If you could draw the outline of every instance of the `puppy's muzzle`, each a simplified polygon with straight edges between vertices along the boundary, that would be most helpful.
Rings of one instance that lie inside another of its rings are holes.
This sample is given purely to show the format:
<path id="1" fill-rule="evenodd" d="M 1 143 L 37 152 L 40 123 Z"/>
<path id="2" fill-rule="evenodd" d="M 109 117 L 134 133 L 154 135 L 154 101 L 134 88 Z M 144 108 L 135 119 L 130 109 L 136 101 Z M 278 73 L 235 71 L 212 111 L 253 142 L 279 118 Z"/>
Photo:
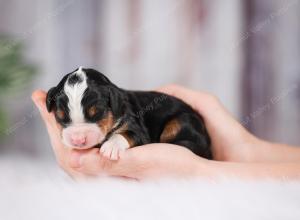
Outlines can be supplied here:
<path id="1" fill-rule="evenodd" d="M 62 133 L 63 139 L 64 144 L 69 147 L 76 148 L 84 149 L 92 147 L 100 143 L 105 137 L 101 130 L 96 124 L 82 123 L 83 124 L 78 124 L 72 125 L 64 129 Z"/>

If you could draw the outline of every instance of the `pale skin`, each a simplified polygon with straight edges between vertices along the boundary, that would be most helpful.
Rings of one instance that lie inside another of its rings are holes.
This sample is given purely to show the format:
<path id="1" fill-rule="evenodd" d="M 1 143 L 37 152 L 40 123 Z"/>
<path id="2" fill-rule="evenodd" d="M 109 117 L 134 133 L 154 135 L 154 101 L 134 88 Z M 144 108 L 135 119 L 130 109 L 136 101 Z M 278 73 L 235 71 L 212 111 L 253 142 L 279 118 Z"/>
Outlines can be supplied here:
<path id="1" fill-rule="evenodd" d="M 139 180 L 169 177 L 184 178 L 215 178 L 228 176 L 243 179 L 280 179 L 284 178 L 293 179 L 300 179 L 300 148 L 295 147 L 282 144 L 271 143 L 260 139 L 250 133 L 237 121 L 233 118 L 216 97 L 208 93 L 193 91 L 177 85 L 168 85 L 158 90 L 161 92 L 176 96 L 191 106 L 203 117 L 212 141 L 212 148 L 214 160 L 207 160 L 197 156 L 185 148 L 179 146 L 168 144 L 151 144 L 128 149 L 121 154 L 119 161 L 111 161 L 105 158 L 99 153 L 99 149 L 75 150 L 64 146 L 61 141 L 59 125 L 55 121 L 53 113 L 48 113 L 45 104 L 46 93 L 40 90 L 36 91 L 32 94 L 32 98 L 39 110 L 47 128 L 51 143 L 56 157 L 59 164 L 69 175 L 75 179 L 84 179 L 97 176 L 106 175 L 133 178 Z"/>

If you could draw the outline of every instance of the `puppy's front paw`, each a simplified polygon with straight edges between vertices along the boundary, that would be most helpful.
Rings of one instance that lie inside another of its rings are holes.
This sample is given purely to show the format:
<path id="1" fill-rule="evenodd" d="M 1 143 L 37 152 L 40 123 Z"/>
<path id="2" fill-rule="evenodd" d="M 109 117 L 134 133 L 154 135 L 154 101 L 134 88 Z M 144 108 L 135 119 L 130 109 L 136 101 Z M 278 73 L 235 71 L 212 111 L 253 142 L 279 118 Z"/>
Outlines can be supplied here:
<path id="1" fill-rule="evenodd" d="M 100 149 L 100 153 L 106 158 L 112 160 L 117 160 L 119 159 L 119 155 L 121 151 L 124 151 L 129 148 L 129 144 L 125 137 L 119 134 L 115 134 L 103 144 Z"/>

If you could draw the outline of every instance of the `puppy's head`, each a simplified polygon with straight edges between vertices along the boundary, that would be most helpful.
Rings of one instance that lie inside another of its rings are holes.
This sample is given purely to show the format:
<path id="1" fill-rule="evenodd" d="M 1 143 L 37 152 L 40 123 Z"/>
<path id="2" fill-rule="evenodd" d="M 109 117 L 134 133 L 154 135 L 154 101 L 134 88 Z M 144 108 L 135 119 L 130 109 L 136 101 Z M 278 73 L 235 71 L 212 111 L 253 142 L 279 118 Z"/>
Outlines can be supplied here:
<path id="1" fill-rule="evenodd" d="M 74 148 L 86 149 L 94 146 L 102 142 L 111 130 L 118 126 L 123 113 L 122 94 L 119 89 L 113 84 L 102 74 L 92 69 L 85 69 L 81 67 L 76 70 L 66 75 L 57 86 L 50 89 L 47 94 L 46 102 L 47 108 L 49 112 L 53 111 L 57 121 L 62 127 L 62 140 L 65 145 Z"/>

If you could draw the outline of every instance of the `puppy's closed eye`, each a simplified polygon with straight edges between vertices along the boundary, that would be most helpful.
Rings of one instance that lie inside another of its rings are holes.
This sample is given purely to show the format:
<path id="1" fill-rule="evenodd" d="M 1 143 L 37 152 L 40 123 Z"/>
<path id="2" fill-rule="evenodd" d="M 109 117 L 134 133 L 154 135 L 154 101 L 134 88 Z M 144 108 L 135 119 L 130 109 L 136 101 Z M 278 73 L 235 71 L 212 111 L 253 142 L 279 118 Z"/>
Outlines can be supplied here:
<path id="1" fill-rule="evenodd" d="M 98 111 L 97 107 L 95 106 L 91 106 L 88 110 L 88 115 L 91 117 L 95 116 Z"/>
<path id="2" fill-rule="evenodd" d="M 58 110 L 57 109 L 55 113 L 58 118 L 62 120 L 65 118 L 65 112 L 63 110 L 59 109 Z"/>

